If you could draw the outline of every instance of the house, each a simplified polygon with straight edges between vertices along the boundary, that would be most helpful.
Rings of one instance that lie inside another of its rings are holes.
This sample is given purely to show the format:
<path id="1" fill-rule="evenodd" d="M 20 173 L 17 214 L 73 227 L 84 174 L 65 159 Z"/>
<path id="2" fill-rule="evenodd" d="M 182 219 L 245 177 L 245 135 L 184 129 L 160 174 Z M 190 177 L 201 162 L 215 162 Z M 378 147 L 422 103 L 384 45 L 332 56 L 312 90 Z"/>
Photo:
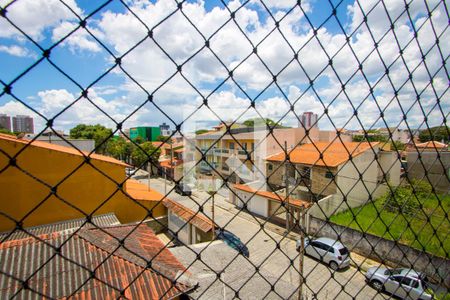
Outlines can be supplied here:
<path id="1" fill-rule="evenodd" d="M 241 209 L 245 207 L 250 212 L 265 218 L 268 218 L 275 222 L 281 223 L 285 223 L 286 217 L 286 207 L 288 207 L 290 217 L 293 216 L 299 221 L 302 209 L 310 207 L 312 203 L 308 201 L 301 200 L 290 196 L 287 198 L 285 193 L 271 192 L 263 189 L 260 182 L 253 182 L 255 183 L 243 184 L 235 184 L 230 192 L 230 196 L 231 202 Z"/>
<path id="2" fill-rule="evenodd" d="M 211 219 L 199 211 L 195 212 L 181 203 L 172 200 L 166 197 L 163 202 L 168 211 L 168 224 L 169 232 L 173 235 L 175 235 L 178 240 L 185 245 L 200 243 L 210 241 L 214 238 L 214 231 L 216 226 Z"/>
<path id="3" fill-rule="evenodd" d="M 0 260 L 4 263 L 0 264 L 0 298 L 7 299 L 16 297 L 25 299 L 36 298 L 67 299 L 108 299 L 117 298 L 140 299 L 178 299 L 196 287 L 196 282 L 188 271 L 145 224 L 135 225 L 117 225 L 113 217 L 108 216 L 112 224 L 108 224 L 108 219 L 102 221 L 101 228 L 97 216 L 92 218 L 93 223 L 97 222 L 96 226 L 80 224 L 80 220 L 70 220 L 54 224 L 47 224 L 38 228 L 26 229 L 34 235 L 20 236 L 11 236 L 0 244 Z"/>
<path id="4" fill-rule="evenodd" d="M 130 196 L 126 189 L 131 187 L 126 182 L 125 168 L 129 165 L 110 157 L 79 151 L 73 148 L 44 142 L 21 139 L 8 135 L 0 134 L 0 167 L 1 171 L 0 182 L 2 189 L 2 201 L 0 201 L 0 231 L 10 230 L 19 226 L 28 227 L 84 217 L 114 212 L 122 223 L 140 221 L 148 217 L 150 213 L 155 217 L 165 213 L 163 208 L 157 206 L 148 209 Z"/>
<path id="5" fill-rule="evenodd" d="M 332 143 L 324 142 L 319 142 L 301 145 L 288 152 L 289 161 L 283 152 L 267 157 L 267 177 L 272 189 L 285 188 L 287 183 L 290 191 L 294 190 L 300 199 L 315 201 L 331 195 L 335 198 L 336 203 L 347 203 L 341 208 L 355 207 L 363 204 L 382 195 L 386 189 L 386 181 L 393 185 L 398 185 L 400 180 L 400 161 L 395 152 L 380 150 L 379 143 L 359 142 L 350 142 L 342 143 L 338 141 Z"/>
<path id="6" fill-rule="evenodd" d="M 430 141 L 422 143 L 418 143 L 407 148 L 406 155 L 406 166 L 407 171 L 406 173 L 409 179 L 424 180 L 428 182 L 440 193 L 447 193 L 450 189 L 450 153 L 448 145 L 435 141 Z"/>
<path id="7" fill-rule="evenodd" d="M 311 128 L 306 135 L 305 128 L 274 128 L 270 131 L 267 126 L 257 127 L 247 127 L 243 126 L 231 127 L 228 133 L 226 130 L 226 126 L 222 123 L 212 131 L 197 135 L 195 139 L 195 145 L 202 152 L 196 151 L 195 161 L 201 161 L 198 165 L 198 174 L 209 175 L 215 173 L 224 177 L 229 177 L 231 182 L 242 183 L 262 179 L 263 175 L 261 171 L 265 169 L 264 162 L 264 158 L 283 150 L 285 146 L 289 149 L 291 149 L 302 143 L 308 143 L 312 141 L 318 141 L 318 128 Z M 204 155 L 205 159 L 201 160 Z"/>

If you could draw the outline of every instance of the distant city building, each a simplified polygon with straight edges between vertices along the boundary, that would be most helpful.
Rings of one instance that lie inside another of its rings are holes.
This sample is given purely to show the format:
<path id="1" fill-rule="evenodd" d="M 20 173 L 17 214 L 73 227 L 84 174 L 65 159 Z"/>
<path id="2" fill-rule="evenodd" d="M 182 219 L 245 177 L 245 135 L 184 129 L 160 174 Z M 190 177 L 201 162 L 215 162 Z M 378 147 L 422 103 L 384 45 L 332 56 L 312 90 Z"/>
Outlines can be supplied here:
<path id="1" fill-rule="evenodd" d="M 130 128 L 130 139 L 135 140 L 139 138 L 143 141 L 156 141 L 157 137 L 161 135 L 161 132 L 160 127 L 133 127 L 135 128 Z"/>
<path id="2" fill-rule="evenodd" d="M 15 132 L 34 133 L 34 122 L 32 117 L 24 115 L 17 115 L 12 118 L 13 127 L 13 131 Z"/>
<path id="3" fill-rule="evenodd" d="M 9 115 L 4 114 L 0 114 L 0 128 L 3 128 L 8 130 L 11 131 L 11 119 Z"/>
<path id="4" fill-rule="evenodd" d="M 162 136 L 170 136 L 173 132 L 174 131 L 170 130 L 170 125 L 169 125 L 165 123 L 164 123 L 159 126 L 160 130 Z"/>
<path id="5" fill-rule="evenodd" d="M 299 127 L 302 128 L 309 129 L 313 127 L 317 128 L 318 126 L 318 122 L 317 124 L 318 119 L 318 115 L 312 112 L 305 112 L 300 116 L 300 120 Z"/>

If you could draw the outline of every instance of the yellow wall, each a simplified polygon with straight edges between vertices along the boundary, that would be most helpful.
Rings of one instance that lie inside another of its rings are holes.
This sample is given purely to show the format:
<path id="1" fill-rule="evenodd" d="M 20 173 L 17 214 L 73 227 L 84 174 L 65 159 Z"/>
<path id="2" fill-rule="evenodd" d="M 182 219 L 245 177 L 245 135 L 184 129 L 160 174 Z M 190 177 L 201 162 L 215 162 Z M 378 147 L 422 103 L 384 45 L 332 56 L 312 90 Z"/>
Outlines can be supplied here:
<path id="1" fill-rule="evenodd" d="M 124 223 L 140 220 L 147 214 L 146 210 L 138 205 L 117 188 L 116 182 L 122 182 L 125 178 L 125 167 L 123 166 L 97 160 L 92 160 L 93 165 L 83 164 L 83 157 L 37 147 L 29 146 L 17 157 L 17 165 L 36 178 L 31 177 L 15 167 L 9 166 L 9 158 L 0 152 L 0 182 L 0 231 L 10 230 L 17 225 L 2 214 L 5 214 L 17 220 L 24 218 L 23 223 L 24 227 L 44 224 L 83 217 L 87 214 L 101 214 L 114 212 L 120 221 Z M 0 149 L 13 157 L 24 145 L 10 141 L 0 140 Z M 52 194 L 51 189 L 44 184 L 52 186 L 57 185 L 56 194 Z M 163 212 L 162 208 L 158 207 L 155 210 L 155 216 Z M 104 172 L 110 179 L 96 170 L 93 166 Z M 68 203 L 61 201 L 59 197 Z"/>

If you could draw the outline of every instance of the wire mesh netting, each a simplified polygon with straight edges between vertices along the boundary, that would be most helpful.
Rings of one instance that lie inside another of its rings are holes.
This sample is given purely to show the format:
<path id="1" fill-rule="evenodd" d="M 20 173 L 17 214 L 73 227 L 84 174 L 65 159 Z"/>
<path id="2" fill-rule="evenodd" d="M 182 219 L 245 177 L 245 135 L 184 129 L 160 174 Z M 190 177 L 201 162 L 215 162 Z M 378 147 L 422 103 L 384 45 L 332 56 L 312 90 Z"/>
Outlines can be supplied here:
<path id="1" fill-rule="evenodd" d="M 0 95 L 0 257 L 1 299 L 22 298 L 241 299 L 448 299 L 450 295 L 450 209 L 449 99 L 449 13 L 446 1 L 266 1 L 150 1 L 0 0 L 0 80 L 2 87 Z"/>

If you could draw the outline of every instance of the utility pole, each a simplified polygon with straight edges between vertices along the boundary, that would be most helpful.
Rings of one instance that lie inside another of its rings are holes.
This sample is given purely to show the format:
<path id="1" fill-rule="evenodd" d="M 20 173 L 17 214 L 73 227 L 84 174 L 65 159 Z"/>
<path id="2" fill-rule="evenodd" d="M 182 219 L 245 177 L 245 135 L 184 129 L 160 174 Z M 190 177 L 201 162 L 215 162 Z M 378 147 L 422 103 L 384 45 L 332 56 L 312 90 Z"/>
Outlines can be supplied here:
<path id="1" fill-rule="evenodd" d="M 150 159 L 147 163 L 148 179 L 148 190 L 152 189 L 150 187 L 150 172 L 151 166 Z"/>
<path id="2" fill-rule="evenodd" d="M 212 183 L 213 181 L 212 190 L 212 227 L 213 239 L 215 239 L 215 203 L 214 199 L 215 195 L 215 176 L 213 172 L 212 177 Z"/>
<path id="3" fill-rule="evenodd" d="M 304 243 L 305 239 L 306 221 L 306 208 L 303 206 L 301 210 L 301 216 L 300 237 L 300 243 L 299 264 L 299 295 L 298 299 L 301 300 L 303 299 L 302 290 L 303 285 L 304 281 L 303 273 L 304 259 Z"/>
<path id="4" fill-rule="evenodd" d="M 285 184 L 286 196 L 285 201 L 286 207 L 285 205 L 286 215 L 286 232 L 290 231 L 289 230 L 289 216 L 290 218 L 289 211 L 289 191 L 288 172 L 288 167 L 287 160 L 285 158 Z M 284 144 L 285 152 L 287 154 L 287 142 L 286 140 Z M 287 157 L 287 155 L 285 155 L 285 157 Z"/>

